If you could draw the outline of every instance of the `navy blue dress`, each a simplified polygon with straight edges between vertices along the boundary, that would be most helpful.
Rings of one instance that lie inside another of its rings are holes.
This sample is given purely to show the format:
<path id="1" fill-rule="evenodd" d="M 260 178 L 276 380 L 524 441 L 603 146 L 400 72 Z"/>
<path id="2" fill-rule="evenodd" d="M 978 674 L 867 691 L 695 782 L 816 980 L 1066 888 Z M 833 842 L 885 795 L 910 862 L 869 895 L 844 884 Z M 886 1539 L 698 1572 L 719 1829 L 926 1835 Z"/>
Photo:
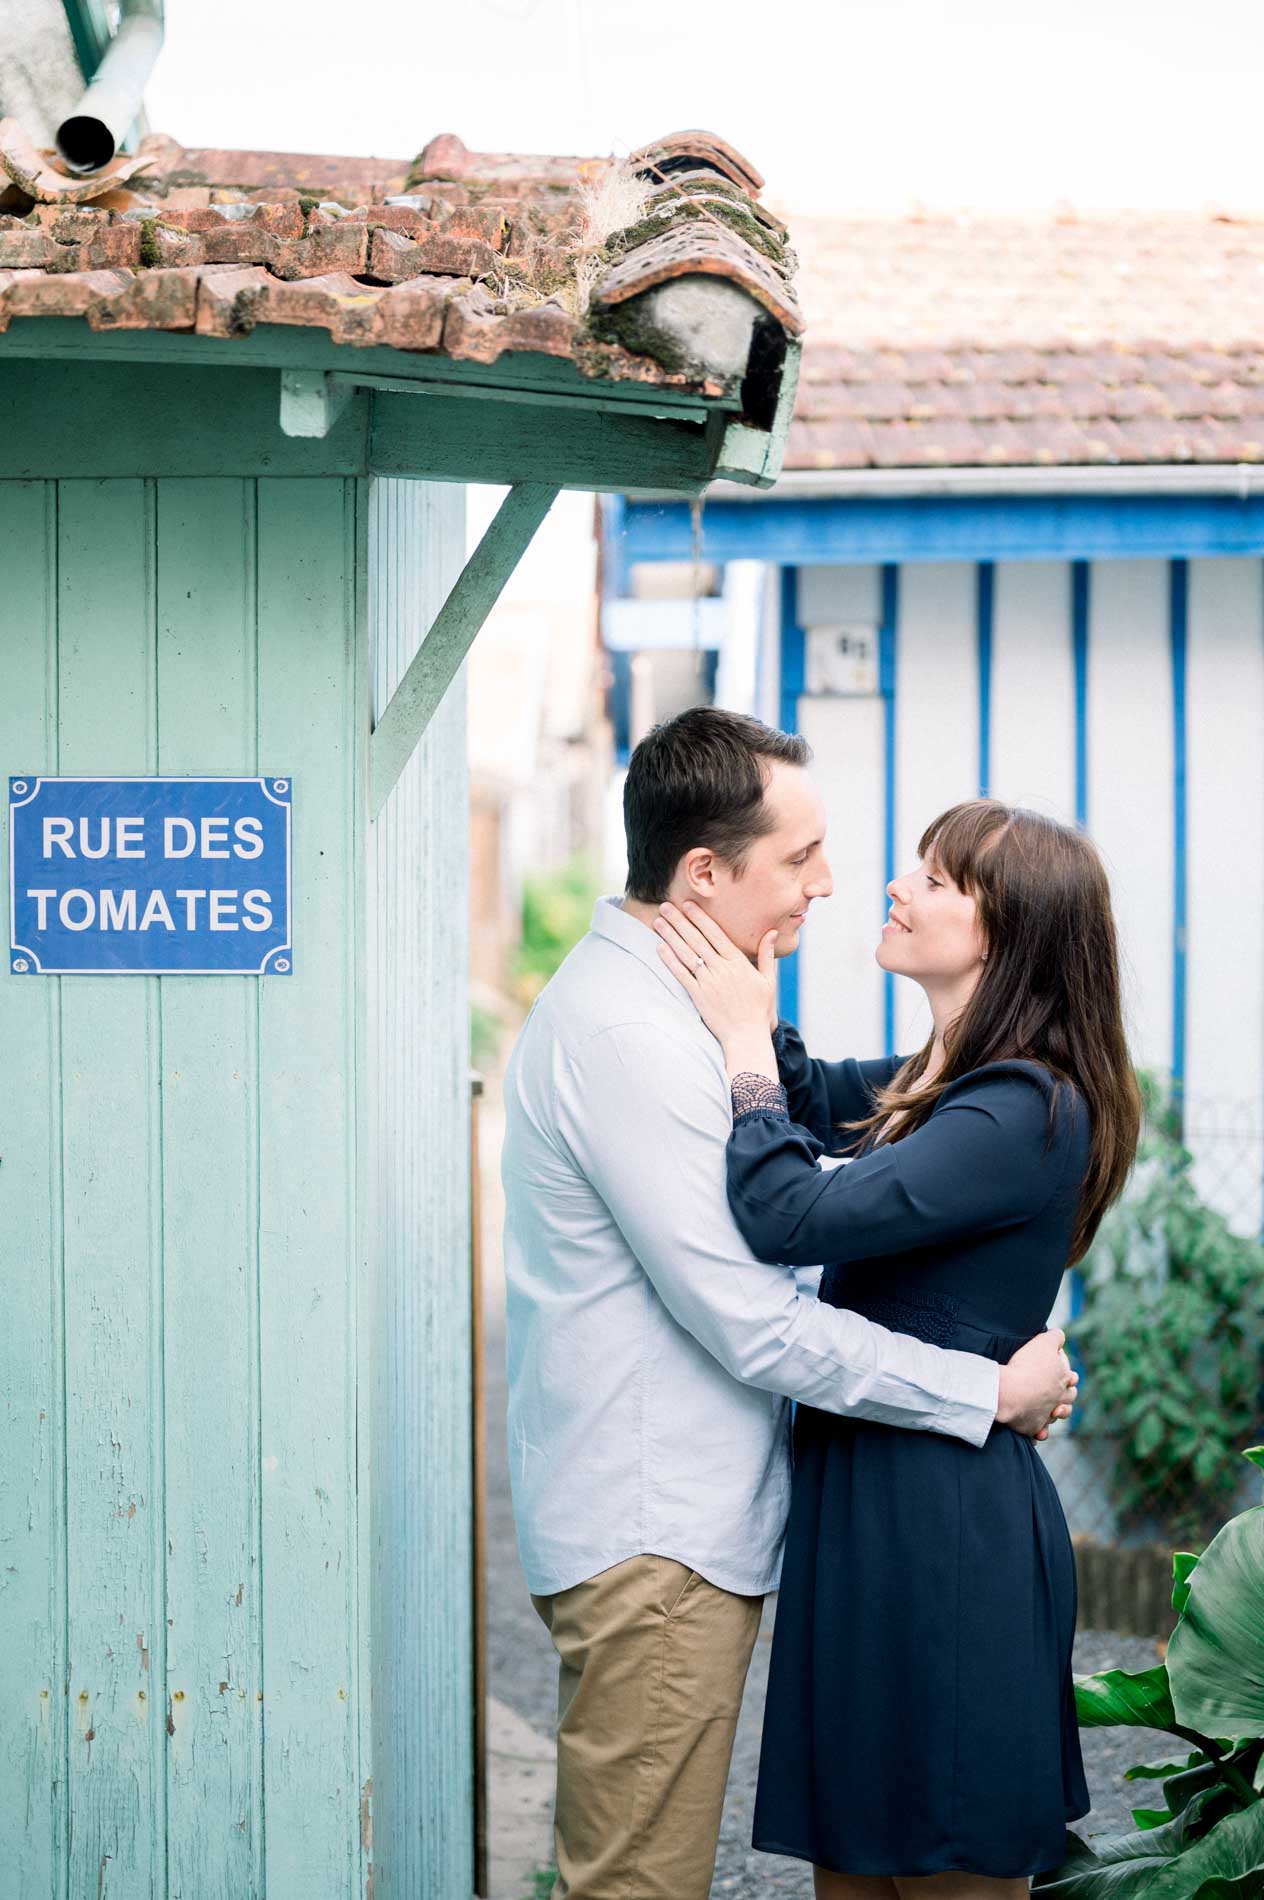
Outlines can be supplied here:
<path id="1" fill-rule="evenodd" d="M 752 1844 L 842 1873 L 913 1876 L 956 1870 L 1013 1878 L 1058 1866 L 1065 1857 L 1065 1824 L 1089 1812 L 1070 1677 L 1077 1602 L 1073 1555 L 1059 1498 L 1033 1441 L 995 1425 L 981 1449 L 954 1438 L 799 1408 L 795 1420 L 793 1492 L 773 1643 Z M 736 1219 L 757 1257 L 799 1266 L 826 1261 L 819 1297 L 930 1342 L 1003 1361 L 1045 1326 L 1065 1268 L 1089 1149 L 1088 1113 L 1080 1095 L 1035 1064 L 1007 1060 L 957 1079 L 919 1131 L 829 1171 L 816 1166 L 818 1154 L 846 1152 L 855 1139 L 835 1125 L 867 1115 L 899 1061 L 811 1062 L 795 1030 L 783 1024 L 774 1039 L 789 1106 L 738 1113 L 728 1150 L 728 1196 Z"/>

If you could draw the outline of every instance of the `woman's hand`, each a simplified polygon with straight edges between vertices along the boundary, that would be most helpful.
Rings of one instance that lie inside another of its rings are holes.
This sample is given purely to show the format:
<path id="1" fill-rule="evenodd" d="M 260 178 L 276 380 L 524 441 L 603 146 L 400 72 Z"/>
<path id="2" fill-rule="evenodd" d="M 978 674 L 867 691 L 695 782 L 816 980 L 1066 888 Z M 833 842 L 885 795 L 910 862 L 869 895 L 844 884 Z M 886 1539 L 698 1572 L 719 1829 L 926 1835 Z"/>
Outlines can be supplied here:
<path id="1" fill-rule="evenodd" d="M 670 903 L 662 904 L 653 928 L 660 937 L 660 956 L 695 1003 L 704 1022 L 721 1043 L 727 1057 L 738 1056 L 737 1067 L 729 1060 L 730 1074 L 746 1070 L 777 1076 L 770 1038 L 770 1025 L 776 1022 L 775 945 L 777 933 L 771 929 L 760 942 L 755 965 L 731 941 L 721 928 L 698 906 L 688 901 L 682 911 Z"/>

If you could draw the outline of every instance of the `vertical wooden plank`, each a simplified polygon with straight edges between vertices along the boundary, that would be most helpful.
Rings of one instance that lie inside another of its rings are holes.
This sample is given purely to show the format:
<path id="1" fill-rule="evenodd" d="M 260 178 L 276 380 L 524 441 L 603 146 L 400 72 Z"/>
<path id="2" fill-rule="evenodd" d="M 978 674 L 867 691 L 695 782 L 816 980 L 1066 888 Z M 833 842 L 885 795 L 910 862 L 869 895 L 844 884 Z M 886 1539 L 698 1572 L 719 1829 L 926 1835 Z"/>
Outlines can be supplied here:
<path id="1" fill-rule="evenodd" d="M 874 958 L 885 915 L 883 824 L 884 708 L 880 698 L 803 698 L 799 701 L 800 729 L 814 749 L 812 773 L 829 813 L 827 852 L 835 884 L 834 897 L 813 907 L 803 931 L 800 961 L 800 1024 L 809 1047 L 823 1055 L 868 1057 L 881 1054 L 883 1037 L 883 978 Z"/>
<path id="2" fill-rule="evenodd" d="M 874 563 L 854 565 L 809 565 L 798 568 L 797 595 L 798 622 L 805 628 L 837 626 L 853 623 L 876 628 L 881 616 L 881 568 Z"/>
<path id="3" fill-rule="evenodd" d="M 472 1073 L 470 1097 L 470 1272 L 472 1587 L 471 1616 L 473 1712 L 471 1726 L 474 1848 L 473 1891 L 479 1900 L 487 1900 L 490 1893 L 489 1860 L 488 1751 L 487 1701 L 489 1693 L 487 1591 L 487 1415 L 485 1375 L 485 1337 L 479 1124 L 483 1077 Z"/>
<path id="4" fill-rule="evenodd" d="M 466 1399 L 470 1378 L 467 942 L 468 815 L 463 668 L 368 837 L 369 1073 L 375 1078 L 372 1117 L 374 1228 L 373 1552 L 374 1900 L 469 1893 L 472 1883 L 470 1426 Z M 447 592 L 462 555 L 463 497 L 457 488 L 381 481 L 371 484 L 367 498 L 368 626 L 375 711 L 380 711 Z"/>
<path id="5" fill-rule="evenodd" d="M 158 979 L 79 977 L 62 980 L 70 1675 L 70 1893 L 122 1900 L 164 1892 L 165 1805 L 162 1358 Z M 102 775 L 152 772 L 155 762 L 153 484 L 121 481 L 62 483 L 59 504 L 59 718 L 61 771 Z"/>
<path id="6" fill-rule="evenodd" d="M 239 1900 L 262 1893 L 262 1779 L 261 1574 L 257 1536 L 259 1465 L 257 1401 L 257 980 L 199 976 L 162 978 L 162 1217 L 166 1263 L 165 1380 L 167 1503 L 169 1870 L 171 1893 L 203 1900 Z M 255 768 L 254 484 L 223 479 L 163 481 L 158 488 L 158 769 L 163 775 L 251 773 Z"/>
<path id="7" fill-rule="evenodd" d="M 346 1893 L 357 1874 L 357 1646 L 355 1148 L 355 868 L 354 519 L 350 493 L 342 480 L 265 480 L 258 483 L 259 766 L 293 778 L 294 975 L 259 980 L 259 1172 L 264 1748 L 268 1900 L 307 1900 Z"/>
<path id="8" fill-rule="evenodd" d="M 832 1055 L 881 1053 L 883 1041 L 882 978 L 873 957 L 884 915 L 883 784 L 884 762 L 883 709 L 881 700 L 803 696 L 798 703 L 798 728 L 814 748 L 812 772 L 829 812 L 827 852 L 835 880 L 835 899 L 814 908 L 797 955 L 799 1022 L 811 1046 Z M 877 630 L 881 617 L 881 569 L 874 564 L 801 567 L 797 574 L 797 621 L 806 629 L 857 624 Z"/>
<path id="9" fill-rule="evenodd" d="M 977 796 L 978 732 L 976 573 L 973 564 L 914 563 L 901 568 L 896 701 L 896 871 L 906 870 L 916 862 L 916 844 L 927 824 L 952 803 Z M 921 1046 L 933 1027 L 922 991 L 912 982 L 896 979 L 896 1051 L 904 1055 Z"/>
<path id="10" fill-rule="evenodd" d="M 1088 830 L 1102 852 L 1110 875 L 1124 967 L 1125 1000 L 1134 1057 L 1144 1065 L 1166 1071 L 1170 1060 L 1172 1011 L 1173 765 L 1171 674 L 1168 623 L 1168 566 L 1162 561 L 1094 562 L 1091 572 L 1088 687 Z"/>
<path id="11" fill-rule="evenodd" d="M 1264 693 L 1264 568 L 1257 559 L 1204 559 L 1189 562 L 1187 679 L 1188 683 L 1186 1138 L 1195 1158 L 1199 1189 L 1241 1232 L 1258 1236 L 1261 1229 L 1261 1111 L 1264 1106 L 1264 848 L 1264 756 L 1259 735 Z"/>
<path id="12" fill-rule="evenodd" d="M 991 794 L 1009 803 L 1026 805 L 1070 824 L 1075 821 L 1075 722 L 1069 566 L 1059 562 L 1004 562 L 995 566 L 991 698 Z"/>
<path id="13" fill-rule="evenodd" d="M 3 1436 L 0 1440 L 0 1599 L 5 1639 L 0 1648 L 0 1864 L 15 1893 L 50 1900 L 66 1893 L 65 1400 L 63 1373 L 60 1148 L 60 980 L 13 976 L 6 951 L 0 971 L 0 1040 L 9 1081 L 0 1091 L 0 1214 L 5 1286 L 5 1323 L 0 1328 L 0 1390 L 3 1394 Z M 7 873 L 0 880 L 0 919 L 8 946 L 8 774 L 56 769 L 56 487 L 50 483 L 5 483 L 0 490 L 0 621 L 4 636 L 4 679 L 0 699 L 0 758 L 3 762 L 0 850 Z"/>

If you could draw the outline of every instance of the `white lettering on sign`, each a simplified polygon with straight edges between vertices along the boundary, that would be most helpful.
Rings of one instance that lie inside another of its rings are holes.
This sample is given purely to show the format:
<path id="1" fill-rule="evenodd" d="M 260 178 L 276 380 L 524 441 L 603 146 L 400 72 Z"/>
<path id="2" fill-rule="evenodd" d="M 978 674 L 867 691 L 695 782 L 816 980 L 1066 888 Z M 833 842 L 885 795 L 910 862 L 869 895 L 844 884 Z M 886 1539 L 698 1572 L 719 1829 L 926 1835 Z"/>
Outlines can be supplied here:
<path id="1" fill-rule="evenodd" d="M 117 893 L 106 888 L 101 894 L 99 922 L 101 929 L 135 930 L 137 921 L 137 892 L 133 888 Z"/>
<path id="2" fill-rule="evenodd" d="M 176 927 L 164 895 L 161 890 L 156 889 L 151 892 L 139 925 L 139 930 L 143 931 L 160 922 L 168 931 L 174 931 Z"/>
<path id="3" fill-rule="evenodd" d="M 243 858 L 252 858 L 260 856 L 263 850 L 262 822 L 259 818 L 247 816 L 237 819 L 234 826 L 237 842 L 234 848 L 236 855 Z"/>
<path id="4" fill-rule="evenodd" d="M 145 859 L 145 819 L 140 816 L 105 817 L 82 816 L 77 822 L 69 817 L 51 816 L 42 819 L 42 857 L 50 861 L 55 851 L 68 859 L 83 858 L 97 861 L 112 856 L 122 859 Z M 177 815 L 163 819 L 163 858 L 177 861 L 197 854 L 204 859 L 253 859 L 262 855 L 264 847 L 262 820 L 248 815 L 231 821 L 226 817 L 204 816 L 197 823 Z"/>
<path id="5" fill-rule="evenodd" d="M 148 893 L 138 923 L 141 895 L 135 887 L 122 890 L 102 889 L 98 898 L 89 890 L 74 888 L 60 893 L 50 888 L 27 888 L 24 895 L 35 902 L 37 927 L 41 932 L 49 928 L 49 905 L 56 900 L 57 917 L 65 929 L 79 932 L 95 926 L 102 931 L 148 929 L 158 924 L 172 932 L 178 927 L 164 892 L 155 888 Z M 199 915 L 199 900 L 207 900 L 205 927 L 220 932 L 244 929 L 256 932 L 272 929 L 273 913 L 269 891 L 257 888 L 243 892 L 233 889 L 180 888 L 173 895 L 184 905 L 183 927 L 192 931 L 205 921 Z"/>
<path id="6" fill-rule="evenodd" d="M 62 894 L 58 906 L 59 919 L 63 926 L 69 930 L 78 931 L 88 928 L 94 920 L 96 909 L 95 900 L 88 891 L 80 889 L 69 889 Z M 72 914 L 72 905 L 82 904 L 83 914 L 77 917 Z"/>
<path id="7" fill-rule="evenodd" d="M 255 817 L 242 817 L 233 822 L 234 843 L 229 847 L 229 820 L 224 817 L 202 817 L 198 826 L 184 817 L 170 816 L 164 819 L 164 856 L 167 860 L 188 858 L 196 852 L 202 859 L 255 858 L 263 851 L 262 821 Z"/>
<path id="8" fill-rule="evenodd" d="M 191 821 L 180 817 L 167 817 L 164 822 L 164 856 L 168 859 L 189 857 L 196 847 L 196 830 Z M 184 841 L 182 846 L 177 844 L 177 829 L 183 833 Z"/>
<path id="9" fill-rule="evenodd" d="M 137 816 L 111 818 L 107 815 L 98 817 L 83 816 L 78 820 L 77 843 L 75 821 L 68 817 L 45 817 L 42 822 L 44 859 L 51 859 L 54 847 L 68 858 L 80 857 L 98 860 L 114 855 L 121 858 L 144 858 L 146 854 L 143 842 L 144 818 Z"/>

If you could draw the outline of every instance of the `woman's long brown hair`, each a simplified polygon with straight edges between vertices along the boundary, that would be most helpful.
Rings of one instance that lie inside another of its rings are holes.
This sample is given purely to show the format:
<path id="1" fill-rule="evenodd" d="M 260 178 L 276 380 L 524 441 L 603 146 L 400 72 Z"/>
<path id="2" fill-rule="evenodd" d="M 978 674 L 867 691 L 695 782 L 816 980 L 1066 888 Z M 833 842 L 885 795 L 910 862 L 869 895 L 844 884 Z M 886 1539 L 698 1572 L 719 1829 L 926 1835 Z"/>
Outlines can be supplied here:
<path id="1" fill-rule="evenodd" d="M 896 1118 L 887 1139 L 899 1140 L 923 1124 L 950 1083 L 988 1064 L 1016 1058 L 1043 1064 L 1059 1082 L 1074 1084 L 1087 1102 L 1091 1127 L 1090 1156 L 1070 1251 L 1072 1263 L 1084 1256 L 1105 1211 L 1122 1191 L 1135 1155 L 1140 1125 L 1140 1098 L 1124 1032 L 1117 939 L 1107 878 L 1098 853 L 1082 832 L 1037 813 L 981 798 L 956 805 L 934 820 L 918 843 L 919 859 L 932 859 L 960 889 L 974 896 L 988 956 L 973 995 L 944 1038 L 944 1063 L 932 1082 L 917 1088 L 930 1060 L 934 1038 L 902 1067 L 879 1095 L 873 1115 L 848 1127 L 874 1135 Z"/>

